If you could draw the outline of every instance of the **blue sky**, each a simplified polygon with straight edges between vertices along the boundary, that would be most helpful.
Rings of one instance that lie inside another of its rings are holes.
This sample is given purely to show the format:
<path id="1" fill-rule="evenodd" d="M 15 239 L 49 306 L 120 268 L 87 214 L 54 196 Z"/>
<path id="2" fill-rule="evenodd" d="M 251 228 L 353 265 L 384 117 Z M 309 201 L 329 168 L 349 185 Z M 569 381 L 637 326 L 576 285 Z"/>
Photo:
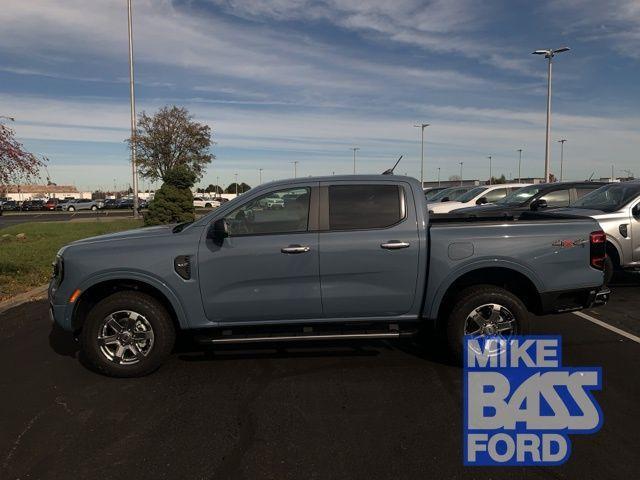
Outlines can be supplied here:
<path id="1" fill-rule="evenodd" d="M 640 2 L 632 0 L 499 1 L 447 0 L 424 1 L 340 0 L 134 0 L 137 109 L 152 112 L 166 104 L 183 105 L 214 130 L 214 161 L 201 183 L 229 183 L 237 171 L 239 178 L 254 186 L 263 167 L 263 180 L 291 177 L 297 159 L 299 176 L 352 172 L 352 146 L 358 146 L 358 172 L 382 172 L 401 154 L 406 155 L 397 172 L 418 176 L 420 151 L 418 122 L 426 122 L 425 162 L 427 180 L 456 174 L 462 160 L 465 177 L 488 178 L 488 155 L 493 155 L 494 173 L 517 176 L 517 148 L 524 149 L 523 176 L 543 175 L 546 69 L 544 58 L 530 54 L 534 49 L 570 46 L 572 50 L 557 57 L 554 67 L 552 172 L 559 172 L 559 138 L 565 138 L 566 178 L 578 179 L 610 175 L 611 165 L 640 174 Z M 48 156 L 51 178 L 59 184 L 73 183 L 83 188 L 108 188 L 129 183 L 128 155 L 124 141 L 128 133 L 127 16 L 124 0 L 11 0 L 0 11 L 0 115 L 14 115 L 16 133 L 31 151 Z"/>

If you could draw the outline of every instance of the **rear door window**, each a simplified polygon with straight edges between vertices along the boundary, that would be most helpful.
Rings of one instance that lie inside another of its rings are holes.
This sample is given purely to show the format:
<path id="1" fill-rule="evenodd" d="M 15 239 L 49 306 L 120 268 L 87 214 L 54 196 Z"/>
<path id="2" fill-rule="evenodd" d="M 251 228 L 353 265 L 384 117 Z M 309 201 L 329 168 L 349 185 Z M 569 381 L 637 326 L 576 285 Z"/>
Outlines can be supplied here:
<path id="1" fill-rule="evenodd" d="M 404 198 L 404 190 L 396 185 L 334 185 L 329 187 L 329 230 L 371 229 L 386 228 L 398 223 L 405 217 Z"/>
<path id="2" fill-rule="evenodd" d="M 486 197 L 488 203 L 493 203 L 503 198 L 507 195 L 507 189 L 505 188 L 498 188 L 488 192 L 483 196 Z"/>
<path id="3" fill-rule="evenodd" d="M 543 195 L 540 199 L 546 200 L 548 207 L 564 207 L 569 205 L 570 193 L 568 189 L 561 190 L 556 190 Z"/>

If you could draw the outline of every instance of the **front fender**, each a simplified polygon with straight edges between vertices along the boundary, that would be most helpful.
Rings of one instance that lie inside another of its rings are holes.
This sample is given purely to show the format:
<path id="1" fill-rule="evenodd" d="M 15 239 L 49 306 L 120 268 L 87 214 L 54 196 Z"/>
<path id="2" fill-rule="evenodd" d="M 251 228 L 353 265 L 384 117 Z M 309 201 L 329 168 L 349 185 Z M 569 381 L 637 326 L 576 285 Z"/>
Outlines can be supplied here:
<path id="1" fill-rule="evenodd" d="M 507 258 L 478 259 L 459 265 L 448 273 L 434 293 L 431 302 L 427 297 L 425 312 L 428 312 L 428 318 L 434 319 L 438 317 L 440 307 L 446 293 L 453 283 L 462 276 L 473 271 L 485 268 L 502 268 L 511 270 L 520 273 L 529 279 L 534 285 L 538 292 L 543 291 L 544 287 L 543 283 L 534 270 L 523 264 Z"/>
<path id="2" fill-rule="evenodd" d="M 178 297 L 170 286 L 159 278 L 144 272 L 128 270 L 112 270 L 110 271 L 97 272 L 82 280 L 78 287 L 83 292 L 100 283 L 107 281 L 125 281 L 129 280 L 144 283 L 156 289 L 168 300 L 176 314 L 180 327 L 184 329 L 189 328 L 188 318 L 182 305 Z M 66 305 L 63 325 L 66 329 L 71 330 L 73 315 L 76 303 Z"/>

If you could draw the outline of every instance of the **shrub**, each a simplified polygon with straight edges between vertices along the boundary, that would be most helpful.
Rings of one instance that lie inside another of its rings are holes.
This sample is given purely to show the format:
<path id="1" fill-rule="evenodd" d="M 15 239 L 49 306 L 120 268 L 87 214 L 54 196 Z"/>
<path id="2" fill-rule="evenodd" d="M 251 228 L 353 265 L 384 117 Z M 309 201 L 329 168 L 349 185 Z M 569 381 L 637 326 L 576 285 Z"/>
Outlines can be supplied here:
<path id="1" fill-rule="evenodd" d="M 184 165 L 180 165 L 168 171 L 163 178 L 164 182 L 160 189 L 157 191 L 153 200 L 150 204 L 148 210 L 144 216 L 145 225 L 155 225 L 187 222 L 195 220 L 195 213 L 193 203 L 193 196 L 190 189 L 194 185 L 197 175 Z"/>

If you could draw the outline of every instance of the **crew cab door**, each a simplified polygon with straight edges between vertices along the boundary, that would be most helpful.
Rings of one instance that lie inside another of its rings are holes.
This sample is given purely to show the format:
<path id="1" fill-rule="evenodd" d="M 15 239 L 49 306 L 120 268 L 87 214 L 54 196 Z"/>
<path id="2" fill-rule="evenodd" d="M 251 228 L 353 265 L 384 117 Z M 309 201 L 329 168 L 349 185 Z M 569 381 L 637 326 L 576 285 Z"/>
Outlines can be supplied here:
<path id="1" fill-rule="evenodd" d="M 227 224 L 229 237 L 217 242 L 205 235 L 200 242 L 198 263 L 201 294 L 206 316 L 210 321 L 225 322 L 246 322 L 322 318 L 319 276 L 317 217 L 318 182 L 313 182 L 277 189 L 266 194 L 249 198 L 246 202 L 224 215 Z M 267 202 L 268 198 L 278 198 L 283 202 Z"/>
<path id="2" fill-rule="evenodd" d="M 331 318 L 358 317 L 382 317 L 403 315 L 410 311 L 416 297 L 420 250 L 416 210 L 409 184 L 394 182 L 336 182 L 321 182 L 320 195 L 320 275 L 324 316 Z"/>

